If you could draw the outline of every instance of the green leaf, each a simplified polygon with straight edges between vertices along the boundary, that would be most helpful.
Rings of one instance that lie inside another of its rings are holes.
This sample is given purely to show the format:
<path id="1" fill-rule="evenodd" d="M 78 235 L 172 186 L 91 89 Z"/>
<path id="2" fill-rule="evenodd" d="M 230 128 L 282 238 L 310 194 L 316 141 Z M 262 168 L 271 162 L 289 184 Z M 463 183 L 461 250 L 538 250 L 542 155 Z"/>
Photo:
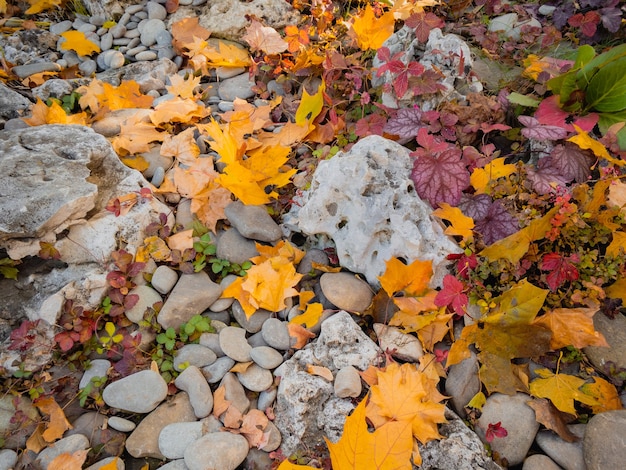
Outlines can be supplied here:
<path id="1" fill-rule="evenodd" d="M 598 125 L 601 133 L 604 135 L 608 132 L 608 130 L 612 125 L 623 122 L 626 122 L 626 110 L 616 113 L 600 113 Z M 626 152 L 626 125 L 622 129 L 617 132 L 618 143 L 621 150 Z"/>
<path id="2" fill-rule="evenodd" d="M 597 56 L 583 66 L 577 73 L 577 82 L 580 89 L 585 90 L 599 70 L 606 66 L 612 62 L 626 57 L 626 44 L 622 44 L 604 53 Z"/>
<path id="3" fill-rule="evenodd" d="M 0 265 L 0 274 L 2 274 L 5 278 L 10 279 L 17 280 L 18 269 L 14 267 L 2 265 Z"/>
<path id="4" fill-rule="evenodd" d="M 513 92 L 508 95 L 507 99 L 508 99 L 510 103 L 517 104 L 527 107 L 538 107 L 541 101 L 533 97 L 515 92 Z"/>
<path id="5" fill-rule="evenodd" d="M 115 325 L 111 322 L 106 322 L 105 326 L 105 330 L 109 336 L 109 337 L 113 337 L 113 336 L 115 332 Z"/>
<path id="6" fill-rule="evenodd" d="M 585 95 L 586 108 L 596 110 L 602 112 L 614 112 L 626 109 L 626 55 L 619 60 L 616 60 L 601 68 L 595 75 L 587 87 Z"/>

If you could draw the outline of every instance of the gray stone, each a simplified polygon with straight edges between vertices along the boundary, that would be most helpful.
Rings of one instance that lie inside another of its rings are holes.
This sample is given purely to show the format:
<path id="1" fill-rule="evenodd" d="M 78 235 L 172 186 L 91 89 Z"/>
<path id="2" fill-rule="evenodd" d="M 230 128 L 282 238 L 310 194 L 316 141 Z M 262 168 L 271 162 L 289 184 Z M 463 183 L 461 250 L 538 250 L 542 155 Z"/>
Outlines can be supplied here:
<path id="1" fill-rule="evenodd" d="M 167 77 L 178 71 L 178 66 L 169 59 L 164 58 L 156 61 L 141 62 L 137 62 L 126 65 L 118 69 L 105 71 L 97 74 L 96 78 L 118 87 L 123 80 L 132 80 L 138 82 L 141 93 L 147 93 L 152 90 L 161 90 L 165 88 Z"/>
<path id="2" fill-rule="evenodd" d="M 303 274 L 305 279 L 313 273 L 320 272 L 313 268 L 313 262 L 322 265 L 329 265 L 329 260 L 328 255 L 324 251 L 317 249 L 311 249 L 307 251 L 297 267 L 297 273 Z"/>
<path id="3" fill-rule="evenodd" d="M 471 431 L 459 417 L 446 407 L 445 417 L 449 422 L 439 425 L 439 432 L 444 438 L 440 440 L 433 440 L 424 445 L 418 444 L 419 449 L 422 459 L 421 470 L 437 470 L 441 469 L 468 470 L 503 470 L 488 456 L 483 444 L 475 433 Z"/>
<path id="4" fill-rule="evenodd" d="M 113 36 L 110 32 L 106 32 L 101 38 L 101 41 L 100 46 L 102 51 L 105 51 L 111 49 L 113 45 Z"/>
<path id="5" fill-rule="evenodd" d="M 126 449 L 130 455 L 136 458 L 149 457 L 161 459 L 165 458 L 159 449 L 158 438 L 161 431 L 166 425 L 179 422 L 192 422 L 197 420 L 189 400 L 187 393 L 181 391 L 169 401 L 162 404 L 142 420 L 126 441 Z"/>
<path id="6" fill-rule="evenodd" d="M 418 338 L 410 334 L 403 333 L 399 328 L 378 323 L 372 325 L 379 341 L 379 345 L 382 350 L 389 351 L 392 356 L 401 360 L 411 362 L 417 362 L 423 355 L 423 350 L 420 342 Z"/>
<path id="7" fill-rule="evenodd" d="M 197 14 L 196 9 L 191 7 L 181 7 L 168 18 L 168 25 L 187 17 L 198 16 L 200 25 L 209 30 L 214 38 L 220 37 L 236 41 L 240 40 L 244 34 L 249 23 L 246 19 L 247 14 L 256 18 L 265 25 L 278 29 L 288 25 L 298 23 L 299 13 L 288 3 L 281 0 L 253 0 L 246 2 L 234 2 L 230 0 L 212 0 L 201 8 L 201 15 Z"/>
<path id="8" fill-rule="evenodd" d="M 18 454 L 14 450 L 10 449 L 2 449 L 0 452 L 0 469 L 5 470 L 9 470 L 13 468 L 17 462 Z"/>
<path id="9" fill-rule="evenodd" d="M 129 420 L 116 416 L 110 416 L 107 421 L 108 426 L 118 431 L 125 432 L 131 432 L 136 428 L 136 424 Z"/>
<path id="10" fill-rule="evenodd" d="M 259 333 L 254 334 L 249 337 L 248 338 L 248 342 L 252 348 L 254 348 L 264 346 L 269 346 L 265 340 L 264 340 L 261 332 L 257 332 Z"/>
<path id="11" fill-rule="evenodd" d="M 208 383 L 199 368 L 193 365 L 186 368 L 175 380 L 176 387 L 183 391 L 187 392 L 191 404 L 197 418 L 203 418 L 209 415 L 213 407 L 213 396 Z"/>
<path id="12" fill-rule="evenodd" d="M 166 29 L 164 22 L 160 19 L 149 19 L 143 26 L 141 34 L 141 43 L 146 46 L 150 46 L 156 43 L 156 37 L 159 32 Z"/>
<path id="13" fill-rule="evenodd" d="M 243 464 L 245 469 L 270 469 L 274 462 L 270 457 L 268 452 L 263 451 L 253 447 L 250 449 L 247 457 Z"/>
<path id="14" fill-rule="evenodd" d="M 152 61 L 157 59 L 158 57 L 158 53 L 154 51 L 146 50 L 148 51 L 144 51 L 138 52 L 135 56 L 135 60 L 140 61 Z"/>
<path id="15" fill-rule="evenodd" d="M 23 79 L 29 76 L 37 73 L 46 72 L 59 72 L 61 69 L 59 65 L 53 62 L 35 62 L 30 64 L 14 66 L 11 70 L 12 73 L 15 74 L 18 78 Z"/>
<path id="16" fill-rule="evenodd" d="M 582 438 L 584 437 L 586 424 L 580 425 L 572 425 L 568 426 L 569 430 L 582 440 L 574 442 L 567 442 L 551 431 L 545 430 L 538 433 L 535 439 L 538 446 L 554 461 L 561 467 L 566 470 L 585 470 L 586 468 L 583 453 L 583 445 Z"/>
<path id="17" fill-rule="evenodd" d="M 601 370 L 606 371 L 607 363 L 612 362 L 617 369 L 626 369 L 626 316 L 622 314 L 617 314 L 613 320 L 600 312 L 594 314 L 593 321 L 595 330 L 604 335 L 611 348 L 590 346 L 583 349 L 592 364 Z"/>
<path id="18" fill-rule="evenodd" d="M 120 133 L 121 129 L 121 125 L 128 117 L 140 115 L 142 113 L 147 114 L 151 111 L 147 110 L 143 110 L 136 108 L 129 108 L 127 109 L 121 109 L 108 112 L 102 119 L 95 121 L 92 125 L 92 129 L 96 132 L 106 137 L 111 137 Z"/>
<path id="19" fill-rule="evenodd" d="M 538 20 L 532 17 L 527 20 L 520 21 L 517 13 L 508 13 L 491 19 L 488 26 L 488 31 L 495 32 L 500 32 L 510 39 L 519 40 L 521 33 L 521 28 L 524 26 L 528 26 L 541 28 L 542 26 Z"/>
<path id="20" fill-rule="evenodd" d="M 22 449 L 25 445 L 28 437 L 34 432 L 37 425 L 40 421 L 40 416 L 38 410 L 33 405 L 31 400 L 26 396 L 15 397 L 9 394 L 2 394 L 0 397 L 0 434 L 4 439 L 4 448 L 17 450 Z M 13 419 L 17 412 L 24 417 L 23 422 L 17 422 Z"/>
<path id="21" fill-rule="evenodd" d="M 167 17 L 167 12 L 164 6 L 159 3 L 155 1 L 150 1 L 146 4 L 146 8 L 148 15 L 148 19 L 158 19 L 163 20 Z"/>
<path id="22" fill-rule="evenodd" d="M 547 456 L 542 454 L 534 454 L 525 459 L 521 470 L 561 470 L 561 467 L 558 465 L 551 459 Z"/>
<path id="23" fill-rule="evenodd" d="M 445 387 L 446 395 L 451 396 L 451 403 L 454 409 L 460 416 L 464 417 L 466 413 L 464 408 L 469 402 L 481 389 L 481 384 L 478 374 L 479 366 L 476 354 L 471 351 L 471 357 L 451 366 L 448 371 L 448 376 L 446 380 Z"/>
<path id="24" fill-rule="evenodd" d="M 598 414 L 592 417 L 587 424 L 585 435 L 583 442 L 584 458 L 587 470 L 602 470 L 622 468 L 626 459 L 626 410 L 615 410 Z"/>
<path id="25" fill-rule="evenodd" d="M 485 435 L 489 424 L 501 423 L 501 427 L 507 430 L 508 436 L 494 439 L 490 444 L 492 449 L 496 452 L 512 466 L 522 463 L 536 435 L 539 425 L 536 420 L 534 411 L 526 402 L 530 399 L 528 395 L 521 393 L 511 396 L 495 393 L 488 397 L 486 402 L 482 409 L 482 413 L 474 430 L 485 443 Z"/>
<path id="26" fill-rule="evenodd" d="M 259 255 L 255 242 L 244 237 L 235 229 L 231 227 L 231 229 L 221 232 L 218 237 L 216 254 L 218 258 L 227 260 L 233 263 L 242 264 L 251 258 Z"/>
<path id="27" fill-rule="evenodd" d="M 273 376 L 270 371 L 256 364 L 252 364 L 243 372 L 238 372 L 237 375 L 240 383 L 249 390 L 255 392 L 261 392 L 268 389 L 273 383 Z"/>
<path id="28" fill-rule="evenodd" d="M 105 359 L 95 359 L 90 361 L 89 368 L 84 372 L 79 385 L 79 389 L 85 388 L 90 382 L 92 378 L 98 377 L 102 377 L 106 378 L 108 369 L 111 367 L 111 362 Z"/>
<path id="29" fill-rule="evenodd" d="M 247 413 L 250 408 L 250 401 L 246 395 L 244 388 L 238 380 L 235 374 L 228 372 L 223 378 L 219 386 L 223 386 L 225 388 L 225 392 L 224 396 L 225 400 L 230 401 L 232 406 L 233 406 L 243 414 Z"/>
<path id="30" fill-rule="evenodd" d="M 128 294 L 138 295 L 138 300 L 136 304 L 124 312 L 127 318 L 134 323 L 139 324 L 144 318 L 146 311 L 154 306 L 154 304 L 164 301 L 157 291 L 150 287 L 145 285 L 141 285 L 132 289 Z"/>
<path id="31" fill-rule="evenodd" d="M 220 331 L 219 336 L 219 342 L 221 348 L 227 356 L 238 362 L 248 362 L 251 360 L 250 353 L 251 348 L 246 339 L 246 331 L 242 328 L 228 326 Z"/>
<path id="32" fill-rule="evenodd" d="M 259 309 L 252 314 L 249 319 L 238 301 L 234 301 L 232 305 L 232 315 L 235 321 L 246 331 L 253 334 L 259 332 L 264 324 L 271 316 L 271 312 L 264 309 Z"/>
<path id="33" fill-rule="evenodd" d="M 275 349 L 268 346 L 259 346 L 251 349 L 250 354 L 252 360 L 261 367 L 265 369 L 273 369 L 279 366 L 283 362 L 283 358 L 282 354 Z"/>
<path id="34" fill-rule="evenodd" d="M 219 335 L 216 333 L 208 333 L 204 332 L 206 333 L 202 333 L 199 339 L 199 344 L 210 349 L 215 353 L 216 357 L 221 357 L 225 355 L 223 351 L 219 345 Z"/>
<path id="35" fill-rule="evenodd" d="M 52 461 L 61 454 L 67 453 L 71 454 L 77 451 L 85 450 L 89 448 L 89 442 L 88 438 L 81 434 L 75 434 L 70 436 L 60 439 L 53 444 L 55 445 L 44 448 L 36 457 L 35 462 L 41 468 L 47 468 Z"/>
<path id="36" fill-rule="evenodd" d="M 83 76 L 88 77 L 89 77 L 97 71 L 97 65 L 96 61 L 92 60 L 86 60 L 79 65 L 79 69 L 83 75 Z"/>
<path id="37" fill-rule="evenodd" d="M 158 442 L 161 453 L 168 459 L 182 459 L 186 448 L 193 442 L 200 438 L 203 434 L 203 423 L 199 421 L 195 422 L 187 422 L 173 423 L 165 426 L 159 434 Z"/>
<path id="38" fill-rule="evenodd" d="M 220 98 L 225 101 L 233 101 L 237 98 L 245 100 L 254 96 L 256 91 L 252 90 L 256 83 L 250 78 L 248 72 L 240 75 L 226 79 L 220 82 L 218 89 L 218 93 Z"/>
<path id="39" fill-rule="evenodd" d="M 22 115 L 24 110 L 28 109 L 32 104 L 28 99 L 10 88 L 3 83 L 0 83 L 0 118 L 5 119 L 11 119 L 16 118 Z"/>
<path id="40" fill-rule="evenodd" d="M 57 23 L 51 23 L 49 29 L 50 32 L 56 35 L 60 35 L 65 32 L 69 31 L 72 27 L 72 22 L 69 20 L 65 20 Z"/>
<path id="41" fill-rule="evenodd" d="M 280 446 L 282 439 L 280 432 L 274 423 L 270 421 L 263 430 L 265 435 L 267 433 L 267 442 L 258 449 L 267 452 L 271 452 L 275 450 Z"/>
<path id="42" fill-rule="evenodd" d="M 203 434 L 222 431 L 224 426 L 220 420 L 213 415 L 209 415 L 209 416 L 199 421 L 203 424 Z"/>
<path id="43" fill-rule="evenodd" d="M 200 344 L 187 344 L 177 350 L 174 360 L 174 368 L 178 371 L 180 371 L 186 367 L 193 366 L 200 368 L 213 364 L 217 358 L 216 354 L 209 348 Z M 185 364 L 185 367 L 181 367 Z"/>
<path id="44" fill-rule="evenodd" d="M 357 370 L 352 366 L 346 366 L 337 371 L 334 383 L 334 392 L 336 396 L 340 398 L 357 397 L 361 394 L 362 388 L 361 379 Z"/>
<path id="45" fill-rule="evenodd" d="M 397 143 L 378 136 L 369 136 L 360 140 L 347 152 L 340 152 L 331 159 L 319 162 L 313 177 L 310 190 L 304 192 L 302 198 L 297 198 L 291 210 L 284 218 L 284 226 L 308 235 L 324 235 L 333 240 L 341 266 L 355 273 L 363 273 L 370 285 L 379 286 L 378 276 L 382 275 L 386 268 L 385 261 L 393 257 L 400 257 L 410 263 L 417 259 L 432 260 L 434 273 L 431 287 L 439 286 L 446 272 L 446 255 L 459 252 L 459 246 L 444 234 L 440 225 L 431 219 L 432 207 L 418 197 L 410 177 L 413 161 L 406 148 Z"/>
<path id="46" fill-rule="evenodd" d="M 288 350 L 291 345 L 291 338 L 289 335 L 289 331 L 287 327 L 287 323 L 275 318 L 270 318 L 262 325 L 261 334 L 264 340 L 269 346 L 279 350 Z"/>
<path id="47" fill-rule="evenodd" d="M 276 223 L 268 213 L 266 207 L 262 205 L 244 205 L 241 201 L 237 200 L 229 204 L 224 210 L 226 216 L 231 225 L 237 229 L 240 234 L 246 238 L 267 242 L 274 242 L 279 240 L 282 236 L 282 232 Z"/>
<path id="48" fill-rule="evenodd" d="M 135 413 L 147 413 L 153 410 L 164 400 L 167 395 L 167 384 L 159 374 L 151 370 L 144 370 L 130 375 L 123 378 L 106 386 L 102 394 L 103 399 L 108 406 Z"/>
<path id="49" fill-rule="evenodd" d="M 218 358 L 214 363 L 208 366 L 202 368 L 203 374 L 207 380 L 211 384 L 216 383 L 222 380 L 225 375 L 235 364 L 235 360 L 227 356 L 223 356 Z"/>
<path id="50" fill-rule="evenodd" d="M 361 313 L 369 306 L 373 297 L 372 291 L 368 284 L 351 273 L 343 272 L 337 273 L 324 273 L 320 279 L 320 284 L 323 294 L 333 305 L 342 310 Z"/>
<path id="51" fill-rule="evenodd" d="M 278 389 L 274 386 L 261 392 L 258 397 L 257 402 L 257 409 L 265 412 L 269 408 L 273 408 L 274 403 L 276 399 Z"/>
<path id="52" fill-rule="evenodd" d="M 189 445 L 184 452 L 184 457 L 185 463 L 190 470 L 205 470 L 209 469 L 234 470 L 244 461 L 248 453 L 249 448 L 247 440 L 242 435 L 225 432 L 219 432 L 206 434 Z"/>
<path id="53" fill-rule="evenodd" d="M 160 467 L 158 468 L 161 470 L 188 470 L 188 468 L 185 464 L 184 460 L 182 459 L 177 459 L 179 460 L 174 460 L 167 463 Z"/>
<path id="54" fill-rule="evenodd" d="M 176 330 L 195 315 L 200 314 L 210 306 L 221 294 L 221 290 L 220 286 L 212 281 L 206 272 L 202 271 L 197 273 L 181 275 L 176 285 L 171 292 L 158 315 L 157 320 L 162 327 L 167 328 L 172 327 Z"/>
<path id="55" fill-rule="evenodd" d="M 50 98 L 61 98 L 65 95 L 70 94 L 74 91 L 74 86 L 66 80 L 58 79 L 49 79 L 39 86 L 32 89 L 33 98 L 38 98 L 44 101 L 48 100 Z"/>

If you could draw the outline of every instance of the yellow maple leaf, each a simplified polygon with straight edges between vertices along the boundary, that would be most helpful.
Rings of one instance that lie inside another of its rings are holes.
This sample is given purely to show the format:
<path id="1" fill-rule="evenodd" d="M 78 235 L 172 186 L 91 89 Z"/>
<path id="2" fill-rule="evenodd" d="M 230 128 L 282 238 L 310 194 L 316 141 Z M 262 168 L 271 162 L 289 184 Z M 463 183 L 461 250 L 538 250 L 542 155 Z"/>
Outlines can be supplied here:
<path id="1" fill-rule="evenodd" d="M 298 324 L 303 325 L 307 328 L 311 328 L 318 323 L 323 313 L 324 309 L 321 303 L 316 302 L 314 303 L 308 304 L 306 309 L 303 313 L 296 316 L 288 323 L 294 324 Z"/>
<path id="2" fill-rule="evenodd" d="M 395 21 L 393 12 L 389 11 L 377 18 L 371 5 L 368 3 L 365 9 L 361 11 L 359 15 L 354 20 L 352 27 L 357 39 L 358 46 L 364 51 L 370 49 L 378 50 L 387 39 L 393 34 Z"/>
<path id="3" fill-rule="evenodd" d="M 407 422 L 411 424 L 411 431 L 414 437 L 423 443 L 442 438 L 438 431 L 438 424 L 447 422 L 444 415 L 445 411 L 445 405 L 439 402 L 446 398 L 437 391 L 438 377 L 434 380 L 425 373 L 418 371 L 414 365 L 392 363 L 383 370 L 377 372 L 378 384 L 371 386 L 370 397 L 366 410 L 367 416 L 377 430 L 391 422 Z"/>
<path id="4" fill-rule="evenodd" d="M 87 115 L 83 112 L 75 114 L 68 115 L 62 107 L 54 100 L 49 108 L 42 100 L 38 98 L 36 104 L 31 108 L 32 116 L 29 118 L 22 118 L 26 123 L 32 126 L 37 126 L 47 124 L 66 124 L 87 125 L 88 121 Z"/>
<path id="5" fill-rule="evenodd" d="M 389 0 L 392 6 L 391 9 L 395 19 L 400 20 L 405 20 L 414 13 L 419 13 L 423 11 L 425 7 L 432 7 L 440 4 L 439 0 Z"/>
<path id="6" fill-rule="evenodd" d="M 124 81 L 116 87 L 107 83 L 102 83 L 102 92 L 97 97 L 101 106 L 106 107 L 111 111 L 120 109 L 133 108 L 150 108 L 154 99 L 153 96 L 145 95 L 140 91 L 138 83 L 132 80 Z"/>
<path id="7" fill-rule="evenodd" d="M 392 258 L 386 261 L 386 268 L 384 274 L 378 277 L 382 287 L 390 298 L 397 292 L 403 291 L 410 296 L 418 296 L 424 293 L 428 288 L 433 273 L 431 260 L 416 260 L 409 265 L 405 264 L 397 258 Z"/>
<path id="8" fill-rule="evenodd" d="M 70 31 L 66 31 L 60 35 L 67 40 L 61 44 L 61 50 L 73 50 L 80 56 L 88 56 L 101 50 L 98 45 L 88 39 L 83 32 L 74 30 Z"/>
<path id="9" fill-rule="evenodd" d="M 43 439 L 48 443 L 53 442 L 62 437 L 66 430 L 73 428 L 67 419 L 61 407 L 56 402 L 53 397 L 41 397 L 33 402 L 34 406 L 38 408 L 43 413 L 50 416 L 50 422 L 47 424 L 46 429 L 42 434 Z"/>
<path id="10" fill-rule="evenodd" d="M 554 374 L 548 369 L 537 369 L 535 372 L 539 377 L 531 382 L 529 388 L 532 395 L 537 397 L 549 399 L 559 410 L 574 415 L 578 415 L 574 406 L 574 400 L 590 406 L 595 406 L 599 404 L 598 399 L 585 393 L 581 389 L 587 382 L 580 377 L 558 373 Z"/>
<path id="11" fill-rule="evenodd" d="M 606 251 L 606 255 L 617 258 L 619 257 L 623 257 L 626 252 L 626 233 L 619 231 L 615 231 L 612 235 L 612 241 L 607 247 Z"/>
<path id="12" fill-rule="evenodd" d="M 208 39 L 211 33 L 206 29 L 199 25 L 199 18 L 196 16 L 184 18 L 172 24 L 170 30 L 173 37 L 172 44 L 178 54 L 183 54 L 184 44 L 191 42 L 196 38 L 200 40 L 204 40 Z"/>
<path id="13" fill-rule="evenodd" d="M 142 116 L 136 115 L 125 120 L 120 127 L 120 134 L 112 139 L 112 145 L 115 151 L 120 155 L 134 154 L 148 152 L 151 148 L 150 143 L 160 141 L 162 141 L 167 133 L 159 131 L 150 122 L 144 122 Z"/>
<path id="14" fill-rule="evenodd" d="M 154 109 L 149 118 L 156 127 L 164 123 L 178 122 L 185 123 L 189 123 L 195 120 L 198 120 L 210 115 L 210 109 L 199 103 L 191 99 L 183 99 L 178 97 L 169 100 L 160 102 Z"/>
<path id="15" fill-rule="evenodd" d="M 259 256 L 251 258 L 251 261 L 256 264 L 259 264 L 267 260 L 274 258 L 281 258 L 281 262 L 287 262 L 296 265 L 301 261 L 305 254 L 305 252 L 299 249 L 294 245 L 289 242 L 281 239 L 275 246 L 269 245 L 264 245 L 257 243 L 255 244 L 258 252 L 259 252 Z"/>
<path id="16" fill-rule="evenodd" d="M 549 291 L 535 286 L 523 278 L 493 300 L 495 307 L 481 319 L 486 323 L 503 326 L 520 325 L 527 325 L 531 324 L 542 307 L 546 297 Z"/>
<path id="17" fill-rule="evenodd" d="M 437 321 L 441 321 L 442 317 L 445 313 L 445 307 L 441 308 L 437 307 L 434 301 L 438 291 L 430 290 L 425 295 L 418 297 L 394 297 L 393 302 L 400 310 L 394 313 L 389 323 L 391 326 L 399 326 L 406 332 L 416 332 Z"/>
<path id="18" fill-rule="evenodd" d="M 471 239 L 473 235 L 474 222 L 472 218 L 465 215 L 462 212 L 458 207 L 453 207 L 446 203 L 440 203 L 440 208 L 434 211 L 433 215 L 441 219 L 446 220 L 452 224 L 448 227 L 446 227 L 444 233 L 452 236 L 456 235 L 460 236 L 465 240 Z"/>
<path id="19" fill-rule="evenodd" d="M 576 136 L 571 137 L 567 140 L 576 144 L 582 149 L 590 149 L 597 157 L 602 158 L 613 164 L 620 166 L 626 166 L 626 161 L 615 158 L 611 156 L 606 148 L 603 144 L 589 136 L 587 132 L 583 131 L 580 127 L 575 124 L 572 124 L 577 132 Z"/>
<path id="20" fill-rule="evenodd" d="M 618 410 L 623 409 L 622 403 L 615 386 L 601 377 L 593 377 L 594 383 L 586 383 L 579 389 L 584 393 L 589 396 L 596 398 L 596 403 L 588 405 L 592 408 L 593 413 L 600 413 L 613 410 Z"/>
<path id="21" fill-rule="evenodd" d="M 312 95 L 309 94 L 303 86 L 302 97 L 295 115 L 295 122 L 299 125 L 303 125 L 314 120 L 318 116 L 322 109 L 324 100 L 323 95 L 325 88 L 325 84 L 323 80 L 319 86 L 316 93 Z"/>
<path id="22" fill-rule="evenodd" d="M 103 82 L 97 79 L 92 79 L 88 85 L 83 85 L 77 88 L 75 91 L 80 94 L 79 103 L 80 106 L 84 111 L 88 106 L 94 114 L 99 111 L 100 105 L 100 97 L 104 91 Z"/>
<path id="23" fill-rule="evenodd" d="M 250 57 L 246 49 L 220 39 L 210 42 L 205 47 L 197 51 L 207 59 L 209 65 L 216 67 L 222 66 L 227 67 L 248 67 L 251 63 Z"/>
<path id="24" fill-rule="evenodd" d="M 287 459 L 285 459 L 279 466 L 276 470 L 317 470 L 317 468 L 306 465 L 301 465 L 295 464 L 291 462 Z"/>
<path id="25" fill-rule="evenodd" d="M 408 470 L 412 469 L 411 458 L 413 443 L 410 422 L 406 421 L 391 421 L 370 433 L 367 429 L 365 404 L 366 400 L 362 400 L 345 422 L 342 438 L 335 444 L 325 439 L 329 450 L 333 469 L 367 469 L 374 468 L 378 470 Z"/>
<path id="26" fill-rule="evenodd" d="M 200 153 L 194 134 L 196 130 L 192 127 L 190 127 L 185 130 L 175 135 L 166 135 L 161 146 L 160 154 L 164 156 L 170 156 L 175 157 L 178 162 L 188 166 L 193 165 Z"/>
<path id="27" fill-rule="evenodd" d="M 515 164 L 506 164 L 504 156 L 493 160 L 482 168 L 475 168 L 470 177 L 470 183 L 475 190 L 477 194 L 486 193 L 490 182 L 494 181 L 499 178 L 508 176 L 515 172 L 517 168 Z"/>
<path id="28" fill-rule="evenodd" d="M 612 298 L 617 298 L 621 299 L 626 305 L 626 278 L 619 278 L 616 282 L 609 286 L 605 288 L 606 295 Z"/>
<path id="29" fill-rule="evenodd" d="M 177 74 L 173 74 L 169 78 L 171 85 L 166 85 L 167 92 L 183 99 L 193 99 L 197 96 L 196 90 L 200 85 L 201 76 L 194 77 L 193 75 L 188 75 L 187 77 Z"/>
<path id="30" fill-rule="evenodd" d="M 28 2 L 31 6 L 24 13 L 30 15 L 39 13 L 46 10 L 52 9 L 58 7 L 62 4 L 63 0 L 28 0 Z"/>
<path id="31" fill-rule="evenodd" d="M 506 259 L 515 264 L 527 253 L 530 247 L 530 243 L 544 238 L 546 234 L 551 228 L 551 220 L 557 212 L 557 208 L 553 208 L 548 213 L 541 217 L 532 221 L 528 226 L 509 236 L 495 242 L 481 251 L 479 255 L 487 258 L 491 261 L 502 259 Z"/>
<path id="32" fill-rule="evenodd" d="M 563 308 L 559 308 L 550 311 L 535 320 L 533 324 L 542 325 L 552 331 L 552 336 L 550 344 L 552 349 L 556 350 L 571 345 L 579 349 L 588 346 L 599 346 L 610 347 L 603 335 L 595 330 L 592 317 L 596 312 L 598 308 L 573 308 L 569 309 Z"/>

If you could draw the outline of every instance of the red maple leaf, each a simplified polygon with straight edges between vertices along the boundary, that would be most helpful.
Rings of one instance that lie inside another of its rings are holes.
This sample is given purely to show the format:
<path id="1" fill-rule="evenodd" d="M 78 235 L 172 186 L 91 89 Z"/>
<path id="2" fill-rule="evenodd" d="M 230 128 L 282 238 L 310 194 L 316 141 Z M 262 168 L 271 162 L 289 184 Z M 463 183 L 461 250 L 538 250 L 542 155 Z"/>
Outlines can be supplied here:
<path id="1" fill-rule="evenodd" d="M 568 19 L 568 24 L 573 27 L 579 27 L 584 35 L 588 37 L 591 37 L 595 35 L 597 27 L 601 20 L 600 16 L 597 12 L 592 10 L 585 13 L 586 14 L 578 13 L 574 15 Z"/>
<path id="2" fill-rule="evenodd" d="M 577 280 L 579 277 L 579 273 L 574 263 L 581 261 L 576 253 L 569 256 L 565 257 L 558 253 L 550 253 L 543 256 L 540 265 L 540 269 L 544 271 L 549 271 L 546 277 L 546 282 L 548 286 L 552 291 L 556 291 L 564 282 Z"/>
<path id="3" fill-rule="evenodd" d="M 387 71 L 394 75 L 392 85 L 395 93 L 398 98 L 402 98 L 406 93 L 408 89 L 409 77 L 414 76 L 419 76 L 424 72 L 425 68 L 422 64 L 414 61 L 404 63 L 401 59 L 405 53 L 402 51 L 395 54 L 391 58 L 389 49 L 386 47 L 381 47 L 378 51 L 378 56 L 384 63 L 377 71 L 377 77 Z"/>
<path id="4" fill-rule="evenodd" d="M 405 25 L 415 30 L 416 37 L 420 43 L 425 43 L 428 39 L 430 31 L 435 28 L 442 28 L 445 24 L 443 20 L 435 15 L 435 13 L 422 11 L 421 12 L 415 13 L 406 19 Z"/>
<path id="5" fill-rule="evenodd" d="M 493 424 L 489 422 L 487 430 L 485 434 L 485 438 L 488 443 L 490 443 L 496 438 L 502 438 L 507 436 L 508 434 L 507 430 L 501 426 L 501 422 Z"/>
<path id="6" fill-rule="evenodd" d="M 468 302 L 468 297 L 464 292 L 465 288 L 464 284 L 452 275 L 448 274 L 443 278 L 443 289 L 439 291 L 434 300 L 434 303 L 439 307 L 448 306 L 458 315 L 463 315 L 466 313 L 466 309 Z"/>

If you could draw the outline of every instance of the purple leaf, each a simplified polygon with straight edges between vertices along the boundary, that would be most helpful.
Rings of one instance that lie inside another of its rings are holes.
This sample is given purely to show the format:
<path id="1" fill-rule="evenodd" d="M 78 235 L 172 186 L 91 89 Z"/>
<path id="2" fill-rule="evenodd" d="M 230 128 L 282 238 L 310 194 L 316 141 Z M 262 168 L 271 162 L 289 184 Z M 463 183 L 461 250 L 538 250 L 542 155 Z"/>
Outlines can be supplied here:
<path id="1" fill-rule="evenodd" d="M 401 139 L 412 138 L 416 136 L 420 127 L 427 127 L 421 122 L 422 112 L 417 106 L 412 108 L 404 108 L 399 110 L 394 117 L 389 119 L 384 129 L 385 132 L 399 136 Z"/>
<path id="2" fill-rule="evenodd" d="M 614 33 L 618 32 L 620 28 L 622 19 L 622 15 L 621 11 L 617 8 L 611 7 L 606 8 L 602 8 L 599 12 L 601 16 L 601 20 L 603 25 L 609 32 Z"/>
<path id="3" fill-rule="evenodd" d="M 453 147 L 444 150 L 436 157 L 431 154 L 424 154 L 415 160 L 411 176 L 419 196 L 429 202 L 432 207 L 437 207 L 442 201 L 454 206 L 459 203 L 462 191 L 469 186 L 470 175 L 461 158 L 461 153 L 459 149 Z"/>
<path id="4" fill-rule="evenodd" d="M 586 182 L 591 173 L 591 167 L 595 160 L 592 154 L 589 150 L 584 150 L 572 143 L 566 141 L 565 145 L 557 145 L 550 154 L 552 165 L 560 171 L 562 175 L 570 181 L 574 180 L 579 183 Z"/>
<path id="5" fill-rule="evenodd" d="M 552 20 L 555 26 L 560 30 L 566 25 L 569 18 L 574 15 L 575 10 L 573 3 L 563 3 L 555 9 L 552 16 Z"/>
<path id="6" fill-rule="evenodd" d="M 530 139 L 543 140 L 559 140 L 567 137 L 567 131 L 561 127 L 549 125 L 541 125 L 538 120 L 530 116 L 519 116 L 518 119 L 525 127 L 521 129 L 521 134 Z"/>
<path id="7" fill-rule="evenodd" d="M 475 225 L 474 230 L 482 235 L 486 245 L 489 245 L 514 233 L 519 230 L 519 224 L 516 218 L 510 214 L 506 207 L 499 201 L 497 200 L 490 204 L 486 216 L 478 220 L 475 219 Z"/>
<path id="8" fill-rule="evenodd" d="M 484 194 L 470 195 L 463 194 L 461 201 L 458 206 L 465 215 L 472 218 L 475 221 L 485 218 L 487 216 L 489 209 L 492 204 L 492 200 L 491 196 Z"/>
<path id="9" fill-rule="evenodd" d="M 563 187 L 570 181 L 553 162 L 552 158 L 549 156 L 539 160 L 536 170 L 531 167 L 527 168 L 527 176 L 532 185 L 533 189 L 540 195 L 547 194 L 554 192 L 558 186 Z"/>

